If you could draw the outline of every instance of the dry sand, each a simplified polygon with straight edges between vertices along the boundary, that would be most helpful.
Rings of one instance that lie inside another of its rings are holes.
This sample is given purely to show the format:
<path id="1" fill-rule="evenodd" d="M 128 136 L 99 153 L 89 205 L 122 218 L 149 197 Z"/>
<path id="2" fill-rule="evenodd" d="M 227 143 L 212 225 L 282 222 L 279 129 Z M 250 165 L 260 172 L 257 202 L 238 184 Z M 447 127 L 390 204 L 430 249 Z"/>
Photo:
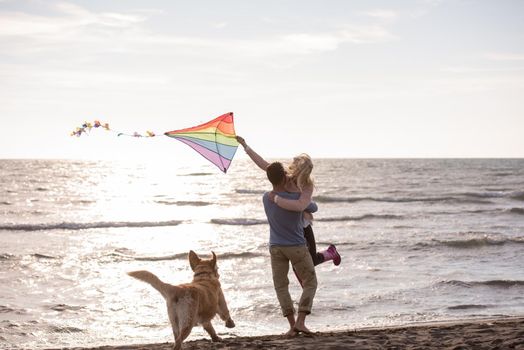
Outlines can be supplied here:
<path id="1" fill-rule="evenodd" d="M 364 329 L 336 332 L 319 332 L 311 336 L 300 335 L 292 338 L 285 338 L 279 335 L 274 335 L 251 337 L 240 337 L 226 338 L 222 342 L 214 343 L 206 339 L 185 342 L 182 348 L 186 350 L 228 349 L 288 349 L 292 350 L 305 349 L 317 350 L 322 349 L 433 349 L 519 349 L 524 350 L 524 317 L 476 320 L 470 320 L 458 322 L 433 323 L 399 327 Z M 173 343 L 155 344 L 110 346 L 105 346 L 93 348 L 68 348 L 78 350 L 128 350 L 165 350 L 172 349 Z"/>

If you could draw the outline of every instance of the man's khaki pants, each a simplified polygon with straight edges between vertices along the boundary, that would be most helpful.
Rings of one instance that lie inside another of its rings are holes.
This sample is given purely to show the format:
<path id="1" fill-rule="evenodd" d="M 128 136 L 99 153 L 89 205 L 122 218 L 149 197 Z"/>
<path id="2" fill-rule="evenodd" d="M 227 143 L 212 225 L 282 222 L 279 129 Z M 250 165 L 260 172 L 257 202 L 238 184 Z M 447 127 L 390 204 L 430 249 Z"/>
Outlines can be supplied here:
<path id="1" fill-rule="evenodd" d="M 298 276 L 303 281 L 303 289 L 299 304 L 299 312 L 310 313 L 317 286 L 317 282 L 315 270 L 311 256 L 306 245 L 298 246 L 271 246 L 270 251 L 273 281 L 275 289 L 284 317 L 294 313 L 294 306 L 288 288 L 289 283 L 288 274 L 290 261 Z"/>

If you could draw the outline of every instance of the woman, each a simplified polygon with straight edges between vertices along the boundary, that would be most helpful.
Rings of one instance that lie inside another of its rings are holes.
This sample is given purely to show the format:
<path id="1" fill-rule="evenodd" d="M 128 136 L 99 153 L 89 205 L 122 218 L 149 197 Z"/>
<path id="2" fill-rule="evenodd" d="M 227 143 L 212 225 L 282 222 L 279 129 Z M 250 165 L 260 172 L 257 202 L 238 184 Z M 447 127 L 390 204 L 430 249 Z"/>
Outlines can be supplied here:
<path id="1" fill-rule="evenodd" d="M 293 161 L 288 168 L 286 183 L 286 190 L 289 192 L 301 192 L 300 196 L 298 200 L 287 199 L 271 193 L 270 198 L 281 208 L 293 211 L 303 211 L 309 204 L 312 200 L 314 185 L 313 181 L 310 176 L 313 169 L 313 164 L 310 157 L 306 154 L 301 154 L 293 158 Z M 341 258 L 334 245 L 331 244 L 327 249 L 321 252 L 316 252 L 316 244 L 311 222 L 313 218 L 312 214 L 304 212 L 304 235 L 307 242 L 309 251 L 315 266 L 326 261 L 333 260 L 334 265 L 338 266 L 341 262 Z M 265 171 L 269 163 L 248 146 L 243 137 L 237 136 L 237 140 L 243 147 L 245 151 L 258 167 Z"/>

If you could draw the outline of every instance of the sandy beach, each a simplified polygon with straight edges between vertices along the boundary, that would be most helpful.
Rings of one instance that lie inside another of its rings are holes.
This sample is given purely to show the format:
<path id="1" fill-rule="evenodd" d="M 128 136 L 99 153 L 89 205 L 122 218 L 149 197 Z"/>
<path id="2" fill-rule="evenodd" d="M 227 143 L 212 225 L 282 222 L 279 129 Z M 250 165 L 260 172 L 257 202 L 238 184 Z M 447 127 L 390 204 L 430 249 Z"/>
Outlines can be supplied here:
<path id="1" fill-rule="evenodd" d="M 524 317 L 511 318 L 473 320 L 412 325 L 398 327 L 358 329 L 336 332 L 318 332 L 311 336 L 300 335 L 292 338 L 285 338 L 280 335 L 272 335 L 252 337 L 239 337 L 225 338 L 222 342 L 214 343 L 207 339 L 189 341 L 183 345 L 183 349 L 189 350 L 204 349 L 289 349 L 293 350 L 306 349 L 440 349 L 524 349 Z M 104 346 L 92 348 L 69 348 L 69 350 L 121 350 L 125 349 L 144 350 L 165 350 L 172 349 L 173 343 L 163 343 L 161 344 L 125 345 L 117 346 Z"/>

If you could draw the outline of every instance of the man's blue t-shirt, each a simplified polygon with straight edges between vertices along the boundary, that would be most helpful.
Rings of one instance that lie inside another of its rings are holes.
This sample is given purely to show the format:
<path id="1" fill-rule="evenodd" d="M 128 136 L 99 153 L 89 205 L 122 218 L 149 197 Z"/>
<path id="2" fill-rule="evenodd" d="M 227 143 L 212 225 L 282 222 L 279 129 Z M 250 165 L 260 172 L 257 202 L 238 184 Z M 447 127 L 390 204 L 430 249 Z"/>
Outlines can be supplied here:
<path id="1" fill-rule="evenodd" d="M 269 192 L 266 192 L 263 197 L 263 201 L 264 207 L 270 228 L 270 245 L 290 246 L 301 245 L 305 245 L 306 241 L 304 237 L 302 220 L 303 212 L 291 211 L 281 208 L 269 199 Z M 287 199 L 298 199 L 301 193 L 282 192 L 277 192 L 278 196 Z M 311 212 L 312 213 L 317 211 L 318 207 L 314 202 L 311 202 L 305 211 Z"/>

